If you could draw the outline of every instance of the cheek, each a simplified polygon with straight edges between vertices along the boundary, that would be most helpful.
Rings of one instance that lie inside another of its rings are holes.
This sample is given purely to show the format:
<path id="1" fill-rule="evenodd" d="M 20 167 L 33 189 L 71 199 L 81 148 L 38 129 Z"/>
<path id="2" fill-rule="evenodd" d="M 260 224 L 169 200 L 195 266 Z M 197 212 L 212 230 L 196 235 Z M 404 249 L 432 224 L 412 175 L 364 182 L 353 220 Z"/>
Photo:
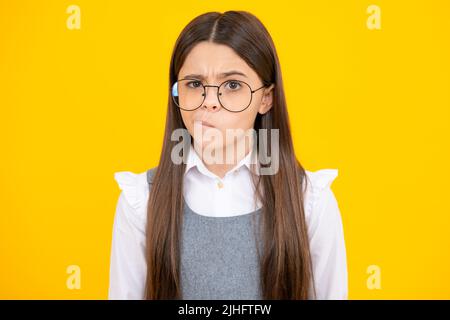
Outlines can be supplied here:
<path id="1" fill-rule="evenodd" d="M 186 111 L 180 110 L 182 119 L 185 126 L 192 135 L 191 131 L 193 131 L 193 112 Z"/>

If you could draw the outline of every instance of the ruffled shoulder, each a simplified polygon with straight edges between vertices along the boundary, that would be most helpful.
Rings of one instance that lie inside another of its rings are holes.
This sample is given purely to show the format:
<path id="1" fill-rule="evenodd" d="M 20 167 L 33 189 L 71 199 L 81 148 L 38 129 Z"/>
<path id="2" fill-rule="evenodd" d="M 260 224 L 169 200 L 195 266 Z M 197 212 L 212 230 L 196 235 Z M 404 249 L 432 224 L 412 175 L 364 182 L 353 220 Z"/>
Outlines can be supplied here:
<path id="1" fill-rule="evenodd" d="M 138 173 L 134 173 L 129 171 L 114 172 L 114 178 L 118 184 L 120 189 L 122 190 L 122 194 L 127 203 L 133 210 L 135 217 L 140 220 L 146 218 L 147 204 L 149 192 L 149 185 L 147 181 L 147 172 Z"/>
<path id="2" fill-rule="evenodd" d="M 331 190 L 330 188 L 332 183 L 338 175 L 338 169 L 322 169 L 317 171 L 313 171 L 305 170 L 306 174 L 306 182 L 305 186 L 306 190 L 305 195 L 305 212 L 306 218 L 309 218 L 315 209 L 317 209 L 323 201 L 324 199 Z"/>

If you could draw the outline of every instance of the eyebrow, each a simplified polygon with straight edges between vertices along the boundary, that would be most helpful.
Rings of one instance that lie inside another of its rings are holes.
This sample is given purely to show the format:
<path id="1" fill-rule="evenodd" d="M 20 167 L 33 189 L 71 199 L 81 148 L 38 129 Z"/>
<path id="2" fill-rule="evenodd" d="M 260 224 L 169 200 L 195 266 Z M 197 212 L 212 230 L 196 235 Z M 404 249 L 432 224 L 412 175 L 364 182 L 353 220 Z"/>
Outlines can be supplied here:
<path id="1" fill-rule="evenodd" d="M 245 74 L 239 71 L 235 70 L 230 70 L 232 71 L 225 72 L 218 74 L 218 79 L 220 79 L 228 77 L 232 75 L 239 75 L 248 78 Z M 205 78 L 203 75 L 199 74 L 189 74 L 187 75 L 186 75 L 182 78 L 193 78 L 198 79 L 205 80 Z"/>

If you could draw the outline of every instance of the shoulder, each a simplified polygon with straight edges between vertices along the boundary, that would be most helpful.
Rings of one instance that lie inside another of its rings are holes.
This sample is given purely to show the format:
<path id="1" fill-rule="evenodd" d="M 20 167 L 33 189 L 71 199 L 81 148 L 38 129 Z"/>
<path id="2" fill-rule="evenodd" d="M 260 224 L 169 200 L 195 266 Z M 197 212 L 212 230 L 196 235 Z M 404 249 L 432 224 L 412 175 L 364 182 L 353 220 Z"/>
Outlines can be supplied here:
<path id="1" fill-rule="evenodd" d="M 137 225 L 142 226 L 142 223 L 146 221 L 147 205 L 149 194 L 151 183 L 156 167 L 143 172 L 137 173 L 129 171 L 120 171 L 114 173 L 114 178 L 117 183 L 119 188 L 121 191 L 118 202 L 118 206 L 122 208 L 122 212 Z"/>
<path id="2" fill-rule="evenodd" d="M 337 169 L 324 169 L 313 172 L 306 172 L 308 182 L 307 203 L 305 211 L 313 270 L 314 278 L 314 286 L 316 290 L 316 295 L 311 294 L 310 298 L 319 299 L 348 299 L 348 282 L 346 252 L 344 230 L 340 211 L 337 200 L 331 188 L 332 183 L 336 178 L 338 174 Z"/>
<path id="3" fill-rule="evenodd" d="M 306 176 L 306 183 L 304 187 L 306 187 L 306 193 L 317 196 L 323 194 L 324 191 L 328 191 L 331 187 L 332 183 L 338 175 L 338 169 L 320 169 L 322 170 L 313 171 L 305 170 Z"/>
<path id="4" fill-rule="evenodd" d="M 322 170 L 313 171 L 305 170 L 306 176 L 306 181 L 305 186 L 306 190 L 304 195 L 305 211 L 305 217 L 311 228 L 314 222 L 322 218 L 322 215 L 328 213 L 332 214 L 332 211 L 325 209 L 330 207 L 336 200 L 335 196 L 331 188 L 331 185 L 338 175 L 338 169 L 320 169 Z"/>

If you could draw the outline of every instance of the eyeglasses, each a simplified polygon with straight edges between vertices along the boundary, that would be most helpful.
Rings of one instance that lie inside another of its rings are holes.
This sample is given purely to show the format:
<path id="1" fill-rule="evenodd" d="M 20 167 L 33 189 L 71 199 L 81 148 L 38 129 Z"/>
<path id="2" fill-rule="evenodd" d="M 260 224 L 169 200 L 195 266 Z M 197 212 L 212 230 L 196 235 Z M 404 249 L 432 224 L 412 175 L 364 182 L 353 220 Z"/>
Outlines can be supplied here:
<path id="1" fill-rule="evenodd" d="M 194 79 L 181 79 L 174 83 L 171 91 L 173 100 L 178 107 L 183 110 L 190 111 L 196 110 L 202 105 L 206 98 L 206 87 L 214 87 L 218 88 L 217 93 L 218 100 L 223 108 L 231 112 L 239 112 L 243 111 L 250 106 L 252 99 L 253 93 L 267 86 L 266 85 L 254 90 L 251 89 L 250 85 L 243 81 L 237 80 L 227 80 L 218 86 L 212 85 L 204 85 L 201 81 Z"/>

